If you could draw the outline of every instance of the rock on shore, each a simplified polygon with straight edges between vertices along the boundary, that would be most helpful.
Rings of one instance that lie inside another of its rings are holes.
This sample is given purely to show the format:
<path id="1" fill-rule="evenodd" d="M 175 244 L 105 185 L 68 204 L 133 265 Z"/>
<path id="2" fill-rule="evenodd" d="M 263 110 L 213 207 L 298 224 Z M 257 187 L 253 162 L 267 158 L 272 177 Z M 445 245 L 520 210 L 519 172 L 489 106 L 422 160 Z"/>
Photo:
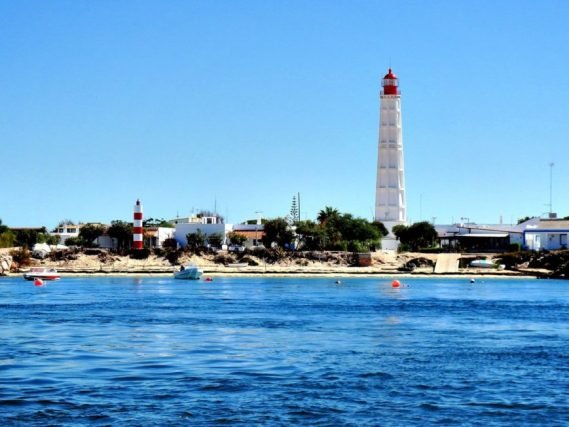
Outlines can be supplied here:
<path id="1" fill-rule="evenodd" d="M 0 255 L 0 276 L 2 276 L 7 275 L 10 271 L 11 266 L 13 261 L 12 256 L 11 256 L 7 254 L 2 254 L 4 255 Z"/>

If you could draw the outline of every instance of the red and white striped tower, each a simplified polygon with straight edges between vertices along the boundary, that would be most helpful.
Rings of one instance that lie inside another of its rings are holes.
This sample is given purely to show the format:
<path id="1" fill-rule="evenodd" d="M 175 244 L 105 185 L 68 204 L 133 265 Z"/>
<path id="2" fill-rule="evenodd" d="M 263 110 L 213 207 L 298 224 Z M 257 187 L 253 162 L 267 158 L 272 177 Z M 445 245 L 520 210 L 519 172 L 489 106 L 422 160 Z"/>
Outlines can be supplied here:
<path id="1" fill-rule="evenodd" d="M 137 199 L 134 209 L 133 235 L 133 249 L 143 249 L 143 228 L 142 224 L 143 218 L 143 211 L 141 202 Z"/>

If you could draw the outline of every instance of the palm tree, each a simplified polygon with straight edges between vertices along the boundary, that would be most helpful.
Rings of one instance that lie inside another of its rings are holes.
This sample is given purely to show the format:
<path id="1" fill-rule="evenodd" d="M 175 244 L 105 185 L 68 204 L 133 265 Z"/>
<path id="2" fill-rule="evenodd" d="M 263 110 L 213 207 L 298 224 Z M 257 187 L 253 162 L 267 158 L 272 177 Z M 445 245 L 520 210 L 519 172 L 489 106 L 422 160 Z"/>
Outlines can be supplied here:
<path id="1" fill-rule="evenodd" d="M 336 209 L 329 206 L 326 206 L 325 208 L 318 213 L 317 219 L 319 223 L 323 225 L 329 220 L 333 218 L 337 218 L 340 214 L 340 212 Z"/>

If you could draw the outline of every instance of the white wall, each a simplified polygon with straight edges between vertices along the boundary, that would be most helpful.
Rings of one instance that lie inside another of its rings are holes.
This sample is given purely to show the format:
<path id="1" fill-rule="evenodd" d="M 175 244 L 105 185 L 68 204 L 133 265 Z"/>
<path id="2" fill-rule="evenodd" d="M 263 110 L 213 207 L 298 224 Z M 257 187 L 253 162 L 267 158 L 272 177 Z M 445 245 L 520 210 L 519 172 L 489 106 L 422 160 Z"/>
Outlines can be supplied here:
<path id="1" fill-rule="evenodd" d="M 217 233 L 222 235 L 224 240 L 222 243 L 227 245 L 227 234 L 231 232 L 234 227 L 230 224 L 207 224 L 185 223 L 176 224 L 175 233 L 174 237 L 180 246 L 186 246 L 187 242 L 186 235 L 190 233 L 196 233 L 198 229 L 202 231 L 206 236 Z"/>

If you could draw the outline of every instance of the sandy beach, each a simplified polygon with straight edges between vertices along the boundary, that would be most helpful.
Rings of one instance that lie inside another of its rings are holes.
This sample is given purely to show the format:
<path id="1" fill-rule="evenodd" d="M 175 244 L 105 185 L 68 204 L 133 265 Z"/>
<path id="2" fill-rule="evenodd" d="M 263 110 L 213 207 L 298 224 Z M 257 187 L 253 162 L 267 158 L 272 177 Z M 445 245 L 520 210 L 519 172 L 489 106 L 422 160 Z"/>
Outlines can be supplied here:
<path id="1" fill-rule="evenodd" d="M 267 262 L 263 259 L 248 255 L 247 259 L 254 265 L 244 265 L 247 263 L 221 264 L 214 262 L 215 257 L 211 255 L 183 255 L 179 260 L 179 265 L 173 265 L 163 257 L 152 255 L 142 261 L 128 257 L 111 254 L 104 257 L 79 253 L 75 258 L 57 261 L 46 260 L 34 260 L 34 265 L 56 268 L 62 277 L 91 275 L 102 276 L 135 276 L 139 275 L 170 276 L 183 264 L 195 264 L 204 271 L 204 276 L 254 276 L 263 275 L 280 277 L 295 276 L 323 276 L 338 277 L 361 276 L 387 277 L 396 276 L 400 277 L 423 276 L 454 276 L 517 277 L 538 276 L 548 271 L 519 271 L 477 268 L 462 268 L 455 272 L 439 274 L 434 272 L 434 267 L 438 254 L 408 253 L 397 254 L 385 251 L 379 251 L 372 254 L 372 265 L 364 267 L 352 266 L 336 258 L 325 261 L 286 258 L 276 263 Z M 419 265 L 412 271 L 402 271 L 401 267 L 412 261 Z M 21 274 L 27 268 L 23 268 L 11 275 Z"/>

